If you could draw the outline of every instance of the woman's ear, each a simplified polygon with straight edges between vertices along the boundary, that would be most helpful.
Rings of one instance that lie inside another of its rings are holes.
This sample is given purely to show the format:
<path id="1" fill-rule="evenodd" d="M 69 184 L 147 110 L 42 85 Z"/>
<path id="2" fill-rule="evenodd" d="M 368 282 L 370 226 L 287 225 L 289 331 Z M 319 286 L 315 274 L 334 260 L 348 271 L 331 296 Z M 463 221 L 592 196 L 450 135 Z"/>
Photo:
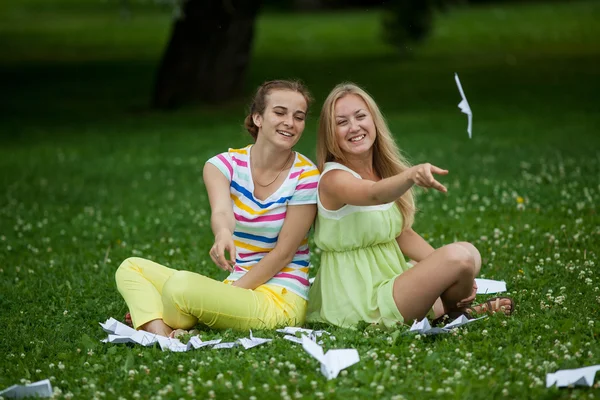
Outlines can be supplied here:
<path id="1" fill-rule="evenodd" d="M 260 114 L 256 113 L 252 115 L 252 118 L 255 125 L 259 128 L 261 128 L 262 122 L 262 117 Z"/>

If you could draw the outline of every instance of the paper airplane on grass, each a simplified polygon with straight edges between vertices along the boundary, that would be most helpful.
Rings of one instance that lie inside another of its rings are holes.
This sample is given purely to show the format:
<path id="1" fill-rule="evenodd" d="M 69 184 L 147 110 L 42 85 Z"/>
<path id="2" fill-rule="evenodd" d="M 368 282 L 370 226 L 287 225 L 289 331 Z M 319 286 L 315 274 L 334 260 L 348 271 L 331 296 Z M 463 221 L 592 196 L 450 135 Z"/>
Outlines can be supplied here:
<path id="1" fill-rule="evenodd" d="M 409 331 L 410 333 L 426 334 L 430 335 L 435 334 L 442 334 L 449 333 L 449 331 L 438 327 L 432 328 L 427 318 L 422 319 L 424 320 L 419 321 L 415 320 Z"/>
<path id="2" fill-rule="evenodd" d="M 546 387 L 550 387 L 556 384 L 557 387 L 578 386 L 591 386 L 593 385 L 596 372 L 600 370 L 600 365 L 596 365 L 587 367 L 575 369 L 558 370 L 556 373 L 548 373 L 546 376 Z"/>
<path id="3" fill-rule="evenodd" d="M 100 324 L 105 332 L 109 333 L 108 337 L 101 341 L 105 343 L 130 343 L 139 344 L 145 346 L 151 346 L 155 344 L 161 336 L 141 330 L 136 330 L 118 321 L 113 318 L 109 318 L 106 322 Z"/>
<path id="4" fill-rule="evenodd" d="M 233 342 L 221 343 L 222 339 L 218 339 L 207 341 L 202 341 L 198 335 L 191 338 L 186 345 L 177 338 L 171 338 L 151 333 L 141 330 L 136 330 L 118 321 L 113 318 L 109 318 L 106 322 L 100 324 L 104 330 L 109 334 L 107 338 L 102 340 L 102 342 L 115 344 L 130 343 L 146 346 L 152 346 L 157 342 L 163 351 L 184 352 L 209 346 L 215 349 L 231 348 L 241 344 L 246 350 L 273 340 L 253 337 L 252 331 L 250 331 L 250 338 L 241 338 Z"/>
<path id="5" fill-rule="evenodd" d="M 15 385 L 11 386 L 4 390 L 0 391 L 0 396 L 7 399 L 13 398 L 38 397 L 52 397 L 53 393 L 52 385 L 48 379 L 44 380 L 25 385 Z"/>
<path id="6" fill-rule="evenodd" d="M 490 294 L 494 293 L 507 292 L 506 283 L 507 282 L 487 279 L 476 278 L 475 281 L 477 285 L 477 294 Z"/>
<path id="7" fill-rule="evenodd" d="M 103 323 L 99 323 L 102 327 L 105 332 L 116 335 L 123 336 L 131 336 L 137 332 L 136 330 L 122 323 L 111 317 Z"/>
<path id="8" fill-rule="evenodd" d="M 323 341 L 318 341 L 318 338 L 325 334 L 331 336 L 329 332 L 322 330 L 314 330 L 296 327 L 288 327 L 284 328 L 275 330 L 281 333 L 287 333 L 283 338 L 284 339 L 298 344 L 302 344 L 302 338 L 295 335 L 301 332 L 302 336 L 306 335 L 310 339 L 316 342 L 319 344 L 323 344 Z"/>
<path id="9" fill-rule="evenodd" d="M 467 130 L 470 138 L 472 137 L 472 123 L 473 115 L 470 107 L 463 90 L 457 73 L 455 73 L 455 80 L 458 88 L 461 95 L 462 99 L 458 106 L 463 113 L 467 114 L 468 118 L 468 126 Z"/>
<path id="10" fill-rule="evenodd" d="M 222 339 L 218 339 L 207 341 L 203 341 L 198 337 L 200 336 L 193 336 L 188 343 L 191 343 L 193 348 L 197 349 L 208 346 L 213 346 L 217 345 L 221 343 Z"/>
<path id="11" fill-rule="evenodd" d="M 294 335 L 299 332 L 302 333 L 309 335 L 313 334 L 318 337 L 325 333 L 326 334 L 330 335 L 330 333 L 326 331 L 322 330 L 313 330 L 304 328 L 296 327 L 284 327 L 286 328 L 276 329 L 277 332 L 289 334 Z"/>
<path id="12" fill-rule="evenodd" d="M 328 380 L 336 378 L 343 369 L 347 368 L 360 361 L 359 355 L 356 349 L 333 349 L 324 354 L 322 347 L 310 339 L 306 336 L 302 336 L 302 346 L 310 355 L 318 360 L 321 364 L 321 372 Z"/>
<path id="13" fill-rule="evenodd" d="M 420 321 L 414 321 L 413 324 L 408 332 L 428 335 L 441 334 L 449 333 L 451 330 L 459 327 L 476 321 L 487 317 L 483 316 L 478 318 L 468 319 L 466 316 L 462 315 L 443 327 L 434 327 L 432 328 L 427 318 Z"/>
<path id="14" fill-rule="evenodd" d="M 242 338 L 238 340 L 241 345 L 246 349 L 247 349 L 269 342 L 273 339 L 255 338 L 253 335 L 251 329 L 250 332 L 250 338 Z"/>
<path id="15" fill-rule="evenodd" d="M 213 349 L 227 349 L 235 347 L 237 344 L 237 342 L 223 342 L 225 343 L 220 343 L 213 346 Z"/>

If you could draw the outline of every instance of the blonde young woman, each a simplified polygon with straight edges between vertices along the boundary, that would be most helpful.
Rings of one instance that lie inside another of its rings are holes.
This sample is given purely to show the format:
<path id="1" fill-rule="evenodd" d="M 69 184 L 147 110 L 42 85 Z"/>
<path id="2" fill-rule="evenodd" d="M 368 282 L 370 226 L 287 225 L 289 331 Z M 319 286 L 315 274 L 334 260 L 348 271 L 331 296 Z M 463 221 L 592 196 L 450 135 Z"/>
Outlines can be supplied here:
<path id="1" fill-rule="evenodd" d="M 309 294 L 307 321 L 329 323 L 343 327 L 351 327 L 362 321 L 369 323 L 382 323 L 388 326 L 426 317 L 440 318 L 445 314 L 452 315 L 502 311 L 507 314 L 513 313 L 514 304 L 510 298 L 495 298 L 479 306 L 469 307 L 475 297 L 476 287 L 474 280 L 481 266 L 481 258 L 477 249 L 470 243 L 458 242 L 435 249 L 411 228 L 415 211 L 413 192 L 414 185 L 446 192 L 446 188 L 434 178 L 434 174 L 445 175 L 449 172 L 430 164 L 422 164 L 411 167 L 401 155 L 376 103 L 364 90 L 351 83 L 345 83 L 334 88 L 323 105 L 318 134 L 317 161 L 321 174 L 318 189 L 318 211 L 315 233 L 315 244 L 322 249 L 321 265 Z M 404 254 L 417 263 L 412 268 L 405 262 Z"/>
<path id="2" fill-rule="evenodd" d="M 211 224 L 215 239 L 209 255 L 219 268 L 231 272 L 224 283 L 193 272 L 172 269 L 142 258 L 130 258 L 124 261 L 116 272 L 117 287 L 129 307 L 131 323 L 136 328 L 166 336 L 175 334 L 177 329 L 190 329 L 199 322 L 214 328 L 231 328 L 241 330 L 256 328 L 267 329 L 285 325 L 297 326 L 304 322 L 309 284 L 308 271 L 310 260 L 307 235 L 316 213 L 316 189 L 319 173 L 315 165 L 304 156 L 292 150 L 304 131 L 310 96 L 304 85 L 291 81 L 269 81 L 258 88 L 244 124 L 256 142 L 241 149 L 231 149 L 208 160 L 204 168 L 203 175 L 211 207 Z"/>

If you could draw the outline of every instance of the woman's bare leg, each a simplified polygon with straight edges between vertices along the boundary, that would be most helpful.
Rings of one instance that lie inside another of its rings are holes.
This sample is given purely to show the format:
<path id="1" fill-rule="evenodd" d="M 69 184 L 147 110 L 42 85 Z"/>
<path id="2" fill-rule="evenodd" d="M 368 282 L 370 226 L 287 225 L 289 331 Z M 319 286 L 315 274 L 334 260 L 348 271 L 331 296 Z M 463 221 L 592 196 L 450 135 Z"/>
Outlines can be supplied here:
<path id="1" fill-rule="evenodd" d="M 459 310 L 464 311 L 477 313 L 494 312 L 498 312 L 502 311 L 506 314 L 509 314 L 511 311 L 511 301 L 508 299 L 500 299 L 492 304 L 492 309 L 488 310 L 485 303 L 481 305 L 473 306 L 469 304 L 459 306 Z M 473 255 L 475 262 L 475 276 L 478 276 L 479 274 L 482 263 L 480 254 L 478 250 L 471 243 L 465 242 L 459 242 L 455 243 L 464 247 Z"/>
<path id="2" fill-rule="evenodd" d="M 156 319 L 143 324 L 138 329 L 163 336 L 169 337 L 173 330 L 170 326 L 166 325 L 162 319 Z"/>
<path id="3" fill-rule="evenodd" d="M 454 243 L 440 248 L 412 268 L 398 276 L 394 282 L 393 293 L 395 302 L 400 312 L 406 320 L 422 319 L 439 297 L 446 312 L 457 309 L 457 303 L 471 294 L 475 275 L 477 260 L 471 250 L 465 245 Z"/>
<path id="4" fill-rule="evenodd" d="M 506 314 L 510 313 L 511 309 L 511 302 L 507 299 L 502 299 L 493 304 L 494 308 L 493 310 L 488 310 L 486 305 L 469 306 L 465 307 L 459 307 L 458 304 L 450 308 L 445 307 L 441 297 L 438 297 L 433 305 L 435 317 L 436 318 L 440 317 L 447 313 L 455 310 L 479 313 L 486 312 L 493 312 L 502 311 Z M 474 276 L 477 276 L 480 270 L 482 263 L 480 253 L 471 243 L 465 242 L 458 242 L 454 245 L 458 245 L 466 249 L 471 255 L 474 261 Z"/>

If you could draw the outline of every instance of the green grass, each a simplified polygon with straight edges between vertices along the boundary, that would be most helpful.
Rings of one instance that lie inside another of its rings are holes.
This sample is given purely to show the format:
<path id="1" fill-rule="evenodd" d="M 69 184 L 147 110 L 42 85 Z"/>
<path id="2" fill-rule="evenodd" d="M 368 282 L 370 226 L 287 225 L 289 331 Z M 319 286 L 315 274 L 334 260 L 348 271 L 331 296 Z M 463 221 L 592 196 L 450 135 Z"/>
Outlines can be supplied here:
<path id="1" fill-rule="evenodd" d="M 159 349 L 100 344 L 104 335 L 97 322 L 112 316 L 120 319 L 127 310 L 114 285 L 114 272 L 120 261 L 131 255 L 147 257 L 170 266 L 224 278 L 206 255 L 213 241 L 209 226 L 209 207 L 201 179 L 203 161 L 226 148 L 244 145 L 250 139 L 241 129 L 246 104 L 242 99 L 220 107 L 194 105 L 170 114 L 146 109 L 157 64 L 169 33 L 169 11 L 152 5 L 135 6 L 130 20 L 122 19 L 116 2 L 27 0 L 0 3 L 0 39 L 5 50 L 0 55 L 0 216 L 0 387 L 49 377 L 65 398 L 188 398 L 193 391 L 197 398 L 295 398 L 298 392 L 305 398 L 565 398 L 598 397 L 597 389 L 545 389 L 545 372 L 600 363 L 598 265 L 600 222 L 595 204 L 600 196 L 599 75 L 600 4 L 593 1 L 452 9 L 437 17 L 433 36 L 421 47 L 410 46 L 403 59 L 381 41 L 378 13 L 272 14 L 260 16 L 252 66 L 248 75 L 247 92 L 267 78 L 301 77 L 318 98 L 298 150 L 313 157 L 319 103 L 335 83 L 351 79 L 366 87 L 378 100 L 399 143 L 414 162 L 428 161 L 450 170 L 448 196 L 431 192 L 420 194 L 416 229 L 436 246 L 456 240 L 473 241 L 482 252 L 484 277 L 505 280 L 518 305 L 513 318 L 492 317 L 448 337 L 416 338 L 400 334 L 407 328 L 384 332 L 371 327 L 355 331 L 326 327 L 337 339 L 325 339 L 325 348 L 357 348 L 362 361 L 328 383 L 317 369 L 317 362 L 296 347 L 280 339 L 251 350 L 198 351 L 181 354 L 162 353 Z M 475 116 L 473 140 L 467 138 L 465 116 L 458 111 L 459 96 L 452 78 L 458 71 Z M 238 338 L 244 333 L 205 331 L 204 337 Z M 256 336 L 278 338 L 274 332 L 261 331 Z"/>

